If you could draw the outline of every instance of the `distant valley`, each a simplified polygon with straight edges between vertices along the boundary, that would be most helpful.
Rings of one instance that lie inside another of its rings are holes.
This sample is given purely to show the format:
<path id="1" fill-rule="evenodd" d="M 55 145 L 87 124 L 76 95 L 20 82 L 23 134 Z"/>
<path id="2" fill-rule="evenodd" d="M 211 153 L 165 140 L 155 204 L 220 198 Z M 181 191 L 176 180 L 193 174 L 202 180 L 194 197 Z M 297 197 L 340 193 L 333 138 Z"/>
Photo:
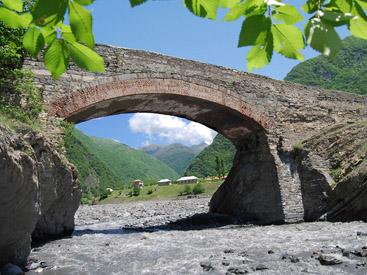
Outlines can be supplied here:
<path id="1" fill-rule="evenodd" d="M 126 188 L 136 179 L 142 179 L 145 183 L 154 182 L 164 178 L 168 178 L 172 180 L 176 180 L 182 175 L 194 175 L 200 177 L 216 176 L 215 163 L 215 156 L 221 156 L 225 161 L 226 170 L 227 172 L 231 169 L 234 153 L 234 147 L 229 140 L 220 135 L 216 137 L 211 145 L 203 144 L 191 146 L 186 146 L 178 143 L 167 145 L 156 145 L 154 144 L 137 149 L 132 148 L 124 144 L 108 139 L 87 136 L 82 132 L 75 128 L 66 138 L 66 149 L 68 158 L 77 168 L 79 172 L 79 177 L 83 190 L 83 197 L 87 198 L 98 197 L 101 191 L 107 188 L 118 189 Z"/>
<path id="2" fill-rule="evenodd" d="M 172 168 L 177 174 L 181 175 L 195 158 L 200 152 L 208 146 L 208 145 L 204 143 L 197 145 L 190 146 L 186 146 L 182 144 L 175 143 L 168 145 L 162 145 L 152 144 L 138 149 L 150 155 L 163 162 Z"/>

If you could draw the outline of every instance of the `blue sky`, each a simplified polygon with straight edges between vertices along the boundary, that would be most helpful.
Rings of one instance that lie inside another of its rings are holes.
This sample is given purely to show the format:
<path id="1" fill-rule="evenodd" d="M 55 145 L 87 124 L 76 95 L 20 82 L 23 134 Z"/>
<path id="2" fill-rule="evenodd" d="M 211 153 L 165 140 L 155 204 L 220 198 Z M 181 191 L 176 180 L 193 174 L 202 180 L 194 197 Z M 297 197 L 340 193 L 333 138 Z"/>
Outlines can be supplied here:
<path id="1" fill-rule="evenodd" d="M 246 55 L 250 48 L 237 48 L 238 39 L 242 23 L 241 19 L 234 22 L 223 22 L 222 20 L 227 11 L 222 9 L 217 18 L 216 22 L 194 16 L 183 6 L 182 0 L 151 0 L 135 8 L 131 8 L 128 0 L 96 0 L 89 8 L 93 16 L 93 30 L 96 43 L 106 44 L 123 47 L 145 50 L 232 68 L 240 70 L 247 71 Z M 150 144 L 165 144 L 177 142 L 189 145 L 204 142 L 209 143 L 216 133 L 187 120 L 154 115 L 136 114 L 126 114 L 97 119 L 78 124 L 77 128 L 89 135 L 113 139 L 135 148 Z M 272 60 L 268 66 L 259 70 L 254 70 L 253 73 L 259 74 L 282 80 L 286 75 L 299 61 L 287 59 L 275 53 Z M 303 53 L 307 59 L 319 54 L 308 47 Z M 183 133 L 188 132 L 196 138 L 190 140 L 184 138 Z"/>

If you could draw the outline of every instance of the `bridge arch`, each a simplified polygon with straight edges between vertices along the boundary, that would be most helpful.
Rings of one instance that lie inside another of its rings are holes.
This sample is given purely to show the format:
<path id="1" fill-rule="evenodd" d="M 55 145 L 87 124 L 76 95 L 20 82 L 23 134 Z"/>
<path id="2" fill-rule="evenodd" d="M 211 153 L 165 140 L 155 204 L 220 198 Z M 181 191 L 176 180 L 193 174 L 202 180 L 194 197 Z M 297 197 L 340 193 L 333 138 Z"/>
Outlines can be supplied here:
<path id="1" fill-rule="evenodd" d="M 178 116 L 200 123 L 220 133 L 233 142 L 237 149 L 237 153 L 231 170 L 226 181 L 221 187 L 221 192 L 213 196 L 210 208 L 214 212 L 233 214 L 244 216 L 250 221 L 265 223 L 279 223 L 284 220 L 279 185 L 277 181 L 275 164 L 271 155 L 267 138 L 267 133 L 271 128 L 270 120 L 263 114 L 239 98 L 231 96 L 220 90 L 181 80 L 171 79 L 139 79 L 119 80 L 115 78 L 112 82 L 93 85 L 62 97 L 53 102 L 49 112 L 51 116 L 61 117 L 70 122 L 78 123 L 99 117 L 117 114 L 143 112 L 155 113 Z M 236 193 L 237 199 L 233 199 L 233 190 L 236 186 L 242 190 Z M 253 198 L 260 197 L 265 198 L 260 205 Z M 262 160 L 260 156 L 267 156 Z"/>
<path id="2" fill-rule="evenodd" d="M 100 84 L 79 90 L 63 97 L 52 103 L 49 115 L 61 117 L 70 122 L 78 123 L 95 118 L 116 114 L 142 112 L 157 113 L 182 117 L 202 124 L 220 133 L 235 144 L 239 142 L 242 136 L 254 131 L 268 130 L 271 126 L 269 118 L 245 102 L 221 91 L 181 80 L 169 79 L 131 79 L 122 81 L 116 80 L 106 84 Z"/>

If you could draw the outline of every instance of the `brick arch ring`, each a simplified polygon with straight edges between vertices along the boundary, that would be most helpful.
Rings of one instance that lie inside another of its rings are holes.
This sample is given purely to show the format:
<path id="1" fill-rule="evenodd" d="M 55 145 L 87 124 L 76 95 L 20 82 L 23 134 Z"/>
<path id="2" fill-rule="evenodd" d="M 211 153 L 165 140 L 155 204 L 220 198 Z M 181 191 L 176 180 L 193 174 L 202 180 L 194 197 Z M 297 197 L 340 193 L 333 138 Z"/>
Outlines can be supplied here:
<path id="1" fill-rule="evenodd" d="M 268 117 L 240 99 L 219 90 L 176 79 L 130 79 L 128 80 L 117 80 L 105 84 L 101 84 L 78 90 L 55 101 L 51 105 L 49 115 L 63 118 L 67 121 L 77 123 L 89 120 L 94 118 L 123 113 L 145 112 L 172 115 L 186 118 L 212 128 L 234 142 L 243 135 L 256 130 L 270 131 L 271 123 Z"/>

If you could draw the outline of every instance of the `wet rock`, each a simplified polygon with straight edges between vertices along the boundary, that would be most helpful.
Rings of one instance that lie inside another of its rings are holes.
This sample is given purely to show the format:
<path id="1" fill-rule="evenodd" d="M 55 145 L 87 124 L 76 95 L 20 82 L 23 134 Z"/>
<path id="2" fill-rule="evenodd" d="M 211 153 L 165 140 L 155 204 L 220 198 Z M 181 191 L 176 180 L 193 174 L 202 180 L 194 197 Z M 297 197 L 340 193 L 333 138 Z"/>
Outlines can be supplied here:
<path id="1" fill-rule="evenodd" d="M 200 266 L 202 267 L 204 271 L 210 271 L 214 269 L 213 264 L 211 262 L 207 261 L 202 261 L 204 262 L 200 262 Z"/>
<path id="2" fill-rule="evenodd" d="M 249 254 L 245 251 L 243 251 L 239 253 L 238 256 L 245 257 L 249 256 L 247 255 Z"/>
<path id="3" fill-rule="evenodd" d="M 283 260 L 285 260 L 289 258 L 289 254 L 287 252 L 283 252 L 285 253 L 282 253 L 281 258 Z"/>
<path id="4" fill-rule="evenodd" d="M 234 250 L 232 249 L 225 249 L 223 252 L 227 254 L 230 253 L 234 253 Z"/>
<path id="5" fill-rule="evenodd" d="M 367 233 L 362 232 L 358 231 L 357 234 L 357 236 L 363 237 L 367 237 Z"/>
<path id="6" fill-rule="evenodd" d="M 274 254 L 274 251 L 272 250 L 268 250 L 268 254 Z"/>
<path id="7" fill-rule="evenodd" d="M 236 267 L 232 267 L 228 269 L 228 273 L 231 274 L 243 274 L 250 273 L 244 268 Z"/>
<path id="8" fill-rule="evenodd" d="M 40 267 L 40 263 L 31 263 L 33 264 L 29 265 L 28 269 L 31 270 L 32 270 L 36 269 Z"/>
<path id="9" fill-rule="evenodd" d="M 263 264 L 259 264 L 256 268 L 255 270 L 258 271 L 265 270 L 269 268 Z"/>
<path id="10" fill-rule="evenodd" d="M 321 265 L 335 265 L 342 264 L 343 262 L 343 261 L 334 257 L 325 255 L 323 255 L 323 254 L 319 256 L 318 259 Z"/>
<path id="11" fill-rule="evenodd" d="M 347 250 L 343 250 L 342 253 L 343 256 L 346 257 L 350 257 L 351 252 Z"/>
<path id="12" fill-rule="evenodd" d="M 227 266 L 231 265 L 229 264 L 231 263 L 227 260 L 223 260 L 222 263 L 222 265 Z"/>
<path id="13" fill-rule="evenodd" d="M 296 263 L 300 262 L 300 259 L 294 256 L 289 256 L 289 258 L 292 263 Z"/>
<path id="14" fill-rule="evenodd" d="M 359 257 L 367 257 L 367 249 L 363 249 L 363 248 L 359 250 L 352 251 L 353 254 Z"/>
<path id="15" fill-rule="evenodd" d="M 16 265 L 10 264 L 12 263 L 6 263 L 0 270 L 0 274 L 7 275 L 20 275 L 24 274 L 23 270 L 18 266 Z"/>

